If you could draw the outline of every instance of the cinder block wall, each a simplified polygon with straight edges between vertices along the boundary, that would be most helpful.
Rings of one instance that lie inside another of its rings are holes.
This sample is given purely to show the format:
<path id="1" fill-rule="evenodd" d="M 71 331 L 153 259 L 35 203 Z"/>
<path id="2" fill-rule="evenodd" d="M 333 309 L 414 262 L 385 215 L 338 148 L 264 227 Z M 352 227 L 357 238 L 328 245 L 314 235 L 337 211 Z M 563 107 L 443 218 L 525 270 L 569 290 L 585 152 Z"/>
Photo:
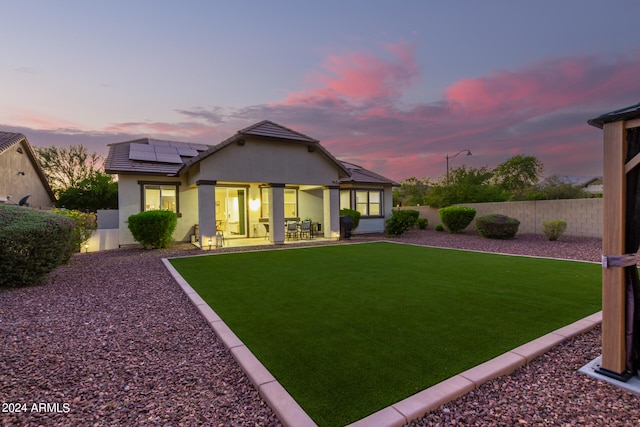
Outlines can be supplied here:
<path id="1" fill-rule="evenodd" d="M 603 198 L 590 198 L 588 199 L 551 200 L 516 202 L 474 203 L 460 205 L 476 209 L 476 216 L 495 213 L 509 216 L 520 220 L 519 233 L 542 234 L 542 223 L 554 219 L 566 221 L 568 225 L 564 235 L 602 238 L 602 220 Z M 441 223 L 438 209 L 424 206 L 404 207 L 399 209 L 412 209 L 420 211 L 420 216 L 428 219 L 430 228 Z M 465 231 L 475 231 L 475 221 L 473 221 Z"/>

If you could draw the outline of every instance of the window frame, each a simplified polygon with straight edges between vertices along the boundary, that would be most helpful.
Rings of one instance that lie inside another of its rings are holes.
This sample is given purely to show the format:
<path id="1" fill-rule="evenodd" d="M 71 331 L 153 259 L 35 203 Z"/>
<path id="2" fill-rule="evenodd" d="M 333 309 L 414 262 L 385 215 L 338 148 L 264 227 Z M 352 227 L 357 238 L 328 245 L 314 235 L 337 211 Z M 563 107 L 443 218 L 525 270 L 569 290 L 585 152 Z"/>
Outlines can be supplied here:
<path id="1" fill-rule="evenodd" d="M 182 216 L 180 210 L 180 196 L 179 198 L 180 191 L 179 191 L 181 183 L 174 181 L 137 181 L 140 186 L 140 211 L 143 212 L 147 211 L 146 207 L 146 188 L 149 186 L 153 186 L 160 187 L 160 200 L 162 200 L 162 187 L 165 186 L 165 187 L 170 186 L 175 188 L 176 202 L 175 204 L 176 210 L 175 212 L 179 218 Z"/>
<path id="2" fill-rule="evenodd" d="M 352 189 L 341 190 L 341 193 L 347 191 L 349 192 L 349 209 L 361 212 L 357 209 L 359 205 L 365 204 L 366 208 L 366 214 L 361 213 L 361 218 L 382 218 L 385 216 L 384 209 L 384 189 L 358 188 L 350 188 Z M 366 202 L 358 202 L 357 197 L 357 193 L 361 193 L 366 192 Z M 377 193 L 379 198 L 379 202 L 371 202 L 371 193 Z M 377 205 L 379 210 L 379 214 L 371 214 L 371 205 Z M 343 206 L 340 207 L 342 210 Z"/>

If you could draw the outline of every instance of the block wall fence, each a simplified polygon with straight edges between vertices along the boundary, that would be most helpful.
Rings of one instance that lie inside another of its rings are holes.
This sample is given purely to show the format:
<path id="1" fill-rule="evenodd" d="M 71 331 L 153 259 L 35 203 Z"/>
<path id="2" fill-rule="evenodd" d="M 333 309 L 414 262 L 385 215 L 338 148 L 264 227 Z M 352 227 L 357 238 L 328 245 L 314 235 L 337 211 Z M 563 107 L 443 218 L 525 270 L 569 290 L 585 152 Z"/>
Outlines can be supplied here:
<path id="1" fill-rule="evenodd" d="M 562 220 L 567 222 L 567 228 L 564 234 L 569 236 L 602 238 L 603 198 L 589 198 L 587 199 L 552 200 L 512 202 L 472 203 L 459 205 L 476 209 L 476 217 L 488 214 L 502 214 L 520 220 L 519 233 L 534 234 L 542 234 L 542 223 L 551 220 Z M 398 209 L 411 209 L 420 211 L 420 216 L 428 219 L 430 229 L 437 224 L 441 224 L 438 209 L 424 206 L 406 206 Z M 475 231 L 475 220 L 464 230 L 467 231 Z"/>

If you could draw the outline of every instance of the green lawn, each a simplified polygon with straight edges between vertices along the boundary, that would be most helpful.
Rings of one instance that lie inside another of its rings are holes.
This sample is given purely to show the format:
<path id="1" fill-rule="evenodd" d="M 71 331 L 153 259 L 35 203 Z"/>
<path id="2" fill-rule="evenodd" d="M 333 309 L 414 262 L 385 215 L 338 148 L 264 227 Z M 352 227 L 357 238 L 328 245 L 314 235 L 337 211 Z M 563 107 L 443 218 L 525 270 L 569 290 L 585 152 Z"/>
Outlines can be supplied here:
<path id="1" fill-rule="evenodd" d="M 352 422 L 504 352 L 595 312 L 601 309 L 601 266 L 597 264 L 499 255 L 385 243 L 369 243 L 240 253 L 172 259 L 171 263 L 272 373 L 320 426 L 342 425 Z"/>

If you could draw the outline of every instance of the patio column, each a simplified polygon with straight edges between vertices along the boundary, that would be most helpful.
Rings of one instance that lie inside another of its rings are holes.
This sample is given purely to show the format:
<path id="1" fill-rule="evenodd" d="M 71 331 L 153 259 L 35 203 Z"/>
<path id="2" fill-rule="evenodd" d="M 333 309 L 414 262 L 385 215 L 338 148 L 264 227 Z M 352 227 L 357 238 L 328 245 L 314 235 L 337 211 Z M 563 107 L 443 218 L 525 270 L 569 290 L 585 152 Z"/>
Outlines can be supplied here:
<path id="1" fill-rule="evenodd" d="M 340 226 L 339 203 L 339 186 L 325 186 L 323 189 L 324 225 L 324 235 L 326 238 L 338 240 L 340 236 Z"/>
<path id="2" fill-rule="evenodd" d="M 211 239 L 213 245 L 215 245 L 216 226 L 215 193 L 215 188 L 217 181 L 199 180 L 196 183 L 198 191 L 198 213 L 199 235 L 199 244 L 201 249 L 208 248 L 209 246 L 209 239 Z"/>
<path id="3" fill-rule="evenodd" d="M 277 184 L 271 183 L 269 190 L 269 225 L 270 229 L 269 238 L 272 244 L 284 244 L 285 237 L 284 200 L 284 192 L 285 184 Z"/>

